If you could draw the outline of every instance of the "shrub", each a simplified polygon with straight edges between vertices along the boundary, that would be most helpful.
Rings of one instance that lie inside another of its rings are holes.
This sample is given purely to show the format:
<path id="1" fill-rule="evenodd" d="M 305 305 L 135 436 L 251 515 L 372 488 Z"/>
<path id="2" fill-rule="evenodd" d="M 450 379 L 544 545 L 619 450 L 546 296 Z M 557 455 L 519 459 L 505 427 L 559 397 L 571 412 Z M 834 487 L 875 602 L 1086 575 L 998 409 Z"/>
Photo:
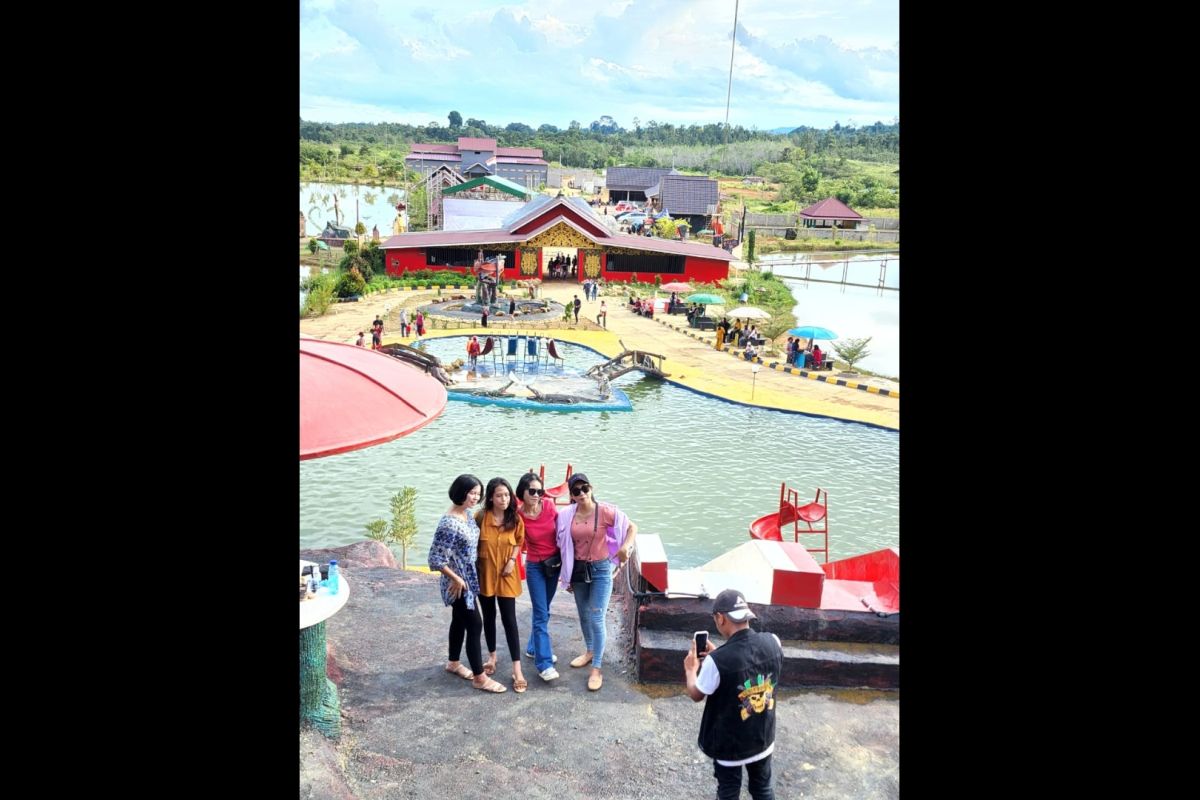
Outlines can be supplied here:
<path id="1" fill-rule="evenodd" d="M 346 256 L 353 256 L 359 252 L 359 246 L 357 242 L 352 240 L 346 240 L 343 245 L 343 251 Z"/>
<path id="2" fill-rule="evenodd" d="M 335 296 L 336 275 L 322 273 L 306 280 L 302 285 L 307 292 L 304 306 L 301 312 L 301 317 L 316 317 L 324 314 L 332 303 Z"/>
<path id="3" fill-rule="evenodd" d="M 351 268 L 350 270 L 340 273 L 337 280 L 336 289 L 336 293 L 338 297 L 345 298 L 357 295 L 361 295 L 366 284 L 366 282 L 361 273 L 357 268 Z"/>

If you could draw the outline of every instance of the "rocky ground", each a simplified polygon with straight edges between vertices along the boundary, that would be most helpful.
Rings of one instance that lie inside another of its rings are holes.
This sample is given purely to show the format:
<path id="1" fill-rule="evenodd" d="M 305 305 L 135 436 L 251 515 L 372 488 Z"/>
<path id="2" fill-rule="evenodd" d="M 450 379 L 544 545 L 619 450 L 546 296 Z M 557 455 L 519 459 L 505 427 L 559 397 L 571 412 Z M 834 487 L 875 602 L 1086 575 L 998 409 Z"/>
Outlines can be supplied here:
<path id="1" fill-rule="evenodd" d="M 455 797 L 656 800 L 715 796 L 712 766 L 695 745 L 703 705 L 691 702 L 679 684 L 646 686 L 630 681 L 631 657 L 628 639 L 613 635 L 621 609 L 611 608 L 604 686 L 599 692 L 586 691 L 587 669 L 573 669 L 566 663 L 583 649 L 573 601 L 568 593 L 557 594 L 552 605 L 551 632 L 563 677 L 549 684 L 539 680 L 528 658 L 523 665 L 530 684 L 527 693 L 486 694 L 444 671 L 449 611 L 441 603 L 435 575 L 397 569 L 374 542 L 334 550 L 302 552 L 300 557 L 321 562 L 337 556 L 353 589 L 346 607 L 328 621 L 329 675 L 339 687 L 343 717 L 343 735 L 335 743 L 310 728 L 300 730 L 300 797 L 305 798 L 446 798 Z M 780 693 L 775 761 L 776 793 L 779 798 L 893 798 L 899 795 L 899 693 L 786 691 Z M 501 628 L 498 679 L 508 685 L 511 675 Z M 517 599 L 523 644 L 527 636 L 530 611 L 527 595 Z"/>

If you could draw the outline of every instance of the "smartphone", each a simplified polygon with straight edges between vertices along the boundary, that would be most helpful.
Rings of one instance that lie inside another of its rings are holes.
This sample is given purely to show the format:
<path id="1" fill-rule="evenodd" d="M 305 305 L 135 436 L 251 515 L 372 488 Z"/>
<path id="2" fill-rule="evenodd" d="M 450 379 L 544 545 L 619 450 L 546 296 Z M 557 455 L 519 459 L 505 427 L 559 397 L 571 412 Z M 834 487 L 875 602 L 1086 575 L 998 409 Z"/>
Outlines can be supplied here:
<path id="1" fill-rule="evenodd" d="M 694 635 L 697 656 L 700 660 L 706 655 L 708 642 L 708 631 L 696 631 Z"/>

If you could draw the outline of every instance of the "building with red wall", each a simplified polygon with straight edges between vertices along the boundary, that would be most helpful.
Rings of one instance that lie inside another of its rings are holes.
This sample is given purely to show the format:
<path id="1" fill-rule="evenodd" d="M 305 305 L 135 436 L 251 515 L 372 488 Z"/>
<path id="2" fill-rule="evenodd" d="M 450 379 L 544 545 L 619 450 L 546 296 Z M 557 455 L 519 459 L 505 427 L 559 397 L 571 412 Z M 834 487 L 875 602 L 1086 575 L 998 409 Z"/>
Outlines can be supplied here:
<path id="1" fill-rule="evenodd" d="M 652 282 L 660 274 L 663 282 L 692 280 L 707 283 L 727 277 L 731 254 L 704 241 L 682 241 L 615 233 L 581 198 L 539 196 L 502 222 L 502 227 L 493 230 L 421 232 L 394 235 L 383 243 L 386 273 L 394 275 L 426 269 L 445 269 L 462 273 L 470 269 L 479 250 L 487 256 L 504 255 L 504 279 L 509 280 L 546 277 L 544 251 L 551 248 L 562 254 L 567 250 L 578 260 L 572 275 L 579 282 L 588 277 L 628 283 L 635 274 L 640 281 Z"/>

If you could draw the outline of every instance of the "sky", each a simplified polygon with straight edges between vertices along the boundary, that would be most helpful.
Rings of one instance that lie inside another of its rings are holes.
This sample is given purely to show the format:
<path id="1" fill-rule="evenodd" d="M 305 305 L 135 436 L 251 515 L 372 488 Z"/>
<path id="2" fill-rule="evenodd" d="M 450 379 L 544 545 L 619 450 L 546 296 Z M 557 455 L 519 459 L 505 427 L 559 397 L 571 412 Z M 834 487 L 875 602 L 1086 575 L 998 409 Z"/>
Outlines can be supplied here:
<path id="1" fill-rule="evenodd" d="M 492 0 L 300 0 L 300 118 L 320 122 L 387 122 L 447 125 L 450 110 L 497 126 L 519 121 L 534 127 L 548 123 L 565 129 L 573 119 L 585 127 L 605 114 L 626 130 L 652 121 L 682 125 L 724 122 L 735 0 L 545 0 L 515 3 Z M 762 130 L 803 125 L 818 128 L 891 122 L 899 116 L 899 0 L 741 0 L 738 13 L 729 124 Z"/>

